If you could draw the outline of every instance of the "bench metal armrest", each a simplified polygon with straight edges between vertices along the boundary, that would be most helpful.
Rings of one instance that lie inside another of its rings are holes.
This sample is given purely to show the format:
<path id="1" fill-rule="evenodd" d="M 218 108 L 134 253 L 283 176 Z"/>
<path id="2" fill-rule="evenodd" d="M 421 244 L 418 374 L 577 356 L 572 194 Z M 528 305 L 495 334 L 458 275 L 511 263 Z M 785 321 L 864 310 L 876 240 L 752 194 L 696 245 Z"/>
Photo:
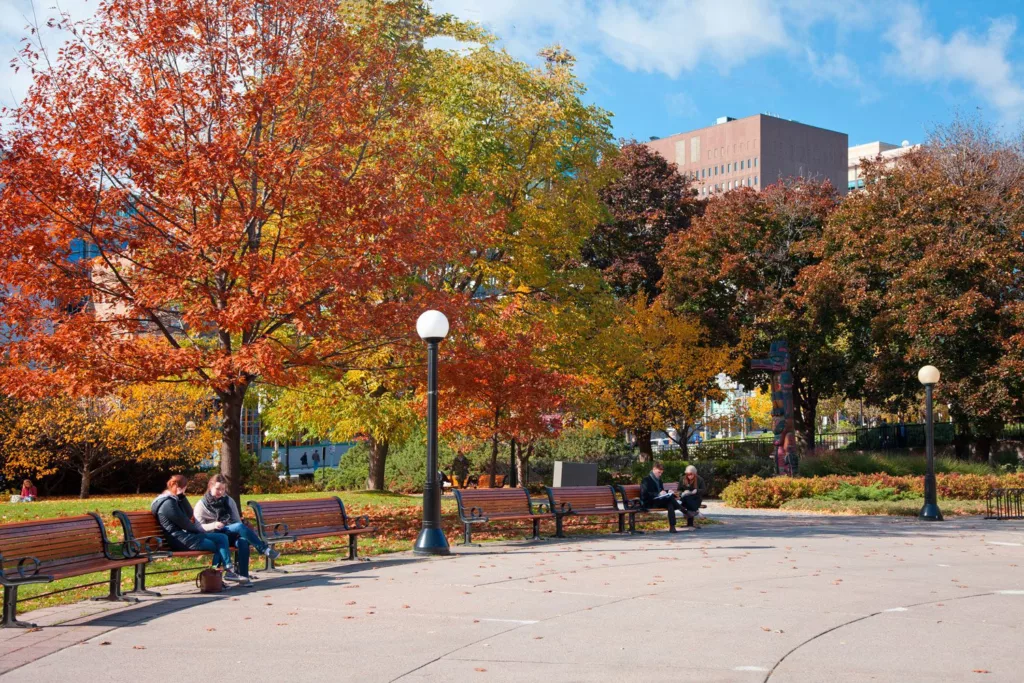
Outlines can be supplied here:
<path id="1" fill-rule="evenodd" d="M 264 529 L 266 537 L 265 539 L 268 543 L 274 541 L 284 540 L 288 538 L 293 538 L 288 536 L 289 526 L 284 522 L 275 524 L 271 527 L 270 525 L 265 525 Z M 267 528 L 271 533 L 266 535 Z"/>
<path id="2" fill-rule="evenodd" d="M 463 521 L 468 524 L 487 523 L 489 519 L 482 508 L 475 507 L 471 507 L 468 516 L 463 516 Z"/>
<path id="3" fill-rule="evenodd" d="M 370 524 L 368 515 L 361 515 L 351 520 L 355 523 L 348 525 L 348 529 L 361 529 L 368 528 Z"/>
<path id="4" fill-rule="evenodd" d="M 551 514 L 552 512 L 549 503 L 539 503 L 534 506 L 536 511 L 535 510 L 534 514 Z"/>
<path id="5" fill-rule="evenodd" d="M 111 560 L 125 560 L 137 557 L 140 552 L 138 543 L 134 540 L 125 540 L 118 542 L 104 541 L 104 555 Z"/>
<path id="6" fill-rule="evenodd" d="M 574 514 L 574 512 L 571 503 L 566 501 L 558 504 L 557 508 L 553 510 L 554 514 L 559 515 L 565 515 Z"/>
<path id="7" fill-rule="evenodd" d="M 648 509 L 642 504 L 642 499 L 635 498 L 627 501 L 626 506 L 626 511 L 645 511 Z"/>
<path id="8" fill-rule="evenodd" d="M 2 569 L 3 565 L 13 562 L 9 560 L 5 561 L 1 554 L 0 556 L 0 582 L 4 585 L 15 585 L 23 583 L 39 583 L 52 581 L 52 577 L 39 574 L 40 562 L 37 558 L 30 556 L 23 557 L 18 559 L 14 568 L 18 576 L 6 576 Z"/>
<path id="9" fill-rule="evenodd" d="M 160 536 L 144 536 L 132 538 L 131 547 L 132 557 L 136 557 L 140 556 L 144 553 L 149 560 L 160 558 L 168 558 L 172 556 L 170 549 L 164 549 L 164 538 Z"/>

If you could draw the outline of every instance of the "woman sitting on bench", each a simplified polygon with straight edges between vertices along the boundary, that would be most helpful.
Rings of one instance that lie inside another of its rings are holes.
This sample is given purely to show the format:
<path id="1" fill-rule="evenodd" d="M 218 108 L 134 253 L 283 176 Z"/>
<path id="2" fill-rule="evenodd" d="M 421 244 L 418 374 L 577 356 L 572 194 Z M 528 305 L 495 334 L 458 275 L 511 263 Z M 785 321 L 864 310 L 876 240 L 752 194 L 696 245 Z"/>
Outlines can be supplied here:
<path id="1" fill-rule="evenodd" d="M 197 503 L 194 509 L 195 520 L 206 530 L 215 530 L 228 536 L 229 540 L 236 548 L 236 564 L 242 568 L 243 576 L 247 576 L 247 569 L 249 565 L 250 546 L 256 549 L 258 553 L 276 560 L 281 554 L 259 538 L 256 533 L 243 522 L 234 499 L 227 495 L 227 479 L 221 474 L 216 474 L 209 478 L 207 492 Z"/>
<path id="2" fill-rule="evenodd" d="M 213 552 L 213 566 L 224 568 L 224 580 L 250 585 L 249 579 L 238 574 L 231 560 L 229 539 L 226 534 L 207 530 L 201 525 L 192 521 L 193 510 L 185 495 L 188 480 L 183 474 L 172 475 L 167 484 L 167 489 L 152 502 L 151 509 L 161 527 L 170 538 L 171 551 L 182 551 L 189 550 Z M 247 574 L 247 566 L 242 571 Z"/>
<path id="3" fill-rule="evenodd" d="M 677 491 L 683 511 L 686 516 L 688 527 L 695 527 L 694 519 L 699 513 L 703 497 L 707 492 L 704 480 L 698 474 L 695 466 L 690 465 L 686 467 L 683 477 L 680 479 Z"/>

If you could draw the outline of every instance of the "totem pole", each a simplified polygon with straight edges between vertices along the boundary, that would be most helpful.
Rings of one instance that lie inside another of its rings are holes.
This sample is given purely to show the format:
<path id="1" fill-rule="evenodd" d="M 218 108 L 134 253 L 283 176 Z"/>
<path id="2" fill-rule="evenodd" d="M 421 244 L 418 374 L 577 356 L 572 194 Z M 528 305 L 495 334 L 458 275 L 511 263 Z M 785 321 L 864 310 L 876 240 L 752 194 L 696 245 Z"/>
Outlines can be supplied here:
<path id="1" fill-rule="evenodd" d="M 772 408 L 776 469 L 778 474 L 791 475 L 796 474 L 798 463 L 795 436 L 793 390 L 793 376 L 790 370 L 790 357 L 787 341 L 776 341 L 771 344 L 769 358 L 761 360 L 752 360 L 752 369 L 772 371 Z"/>

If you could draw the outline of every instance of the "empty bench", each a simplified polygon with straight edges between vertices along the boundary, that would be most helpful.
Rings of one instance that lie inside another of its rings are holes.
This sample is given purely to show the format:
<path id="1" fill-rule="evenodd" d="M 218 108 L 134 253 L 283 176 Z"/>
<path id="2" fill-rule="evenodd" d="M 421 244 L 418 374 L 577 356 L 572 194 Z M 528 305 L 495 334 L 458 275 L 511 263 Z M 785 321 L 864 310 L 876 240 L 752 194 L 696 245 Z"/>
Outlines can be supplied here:
<path id="1" fill-rule="evenodd" d="M 376 532 L 375 528 L 370 526 L 368 516 L 348 517 L 342 499 L 336 496 L 322 499 L 303 499 L 259 502 L 250 500 L 248 504 L 254 510 L 257 522 L 256 529 L 261 539 L 269 545 L 326 537 L 348 537 L 348 560 L 359 559 L 357 553 L 357 540 L 360 535 Z M 266 555 L 266 571 L 275 571 L 274 559 Z"/>
<path id="2" fill-rule="evenodd" d="M 613 486 L 582 486 L 578 487 L 547 487 L 550 509 L 556 518 L 556 537 L 563 538 L 563 520 L 566 516 L 575 515 L 583 517 L 597 516 L 618 517 L 618 532 L 625 533 L 625 519 L 627 515 L 632 519 L 635 511 L 625 509 L 620 506 L 618 496 Z"/>
<path id="3" fill-rule="evenodd" d="M 18 621 L 16 616 L 19 587 L 23 585 L 47 583 L 57 580 L 109 570 L 109 594 L 98 600 L 136 602 L 136 598 L 124 596 L 121 591 L 121 569 L 141 565 L 149 560 L 143 556 L 133 556 L 126 543 L 112 543 L 108 540 L 102 520 L 95 512 L 80 516 L 0 525 L 0 583 L 4 587 L 2 627 L 35 628 L 33 624 Z"/>
<path id="4" fill-rule="evenodd" d="M 459 519 L 464 527 L 464 544 L 471 545 L 472 527 L 496 521 L 530 521 L 532 525 L 532 540 L 540 540 L 540 520 L 555 518 L 547 503 L 534 503 L 527 489 L 487 489 L 480 488 L 469 490 L 455 490 Z"/>
<path id="5" fill-rule="evenodd" d="M 135 566 L 134 583 L 133 589 L 126 595 L 144 595 L 160 597 L 160 593 L 146 589 L 147 564 L 153 560 L 174 557 L 200 557 L 206 555 L 212 555 L 212 551 L 202 550 L 171 550 L 171 540 L 159 523 L 155 515 L 149 509 L 140 511 L 114 511 L 114 515 L 122 526 L 125 541 L 130 553 L 147 559 L 147 563 Z M 235 547 L 231 545 L 230 550 L 235 551 Z"/>

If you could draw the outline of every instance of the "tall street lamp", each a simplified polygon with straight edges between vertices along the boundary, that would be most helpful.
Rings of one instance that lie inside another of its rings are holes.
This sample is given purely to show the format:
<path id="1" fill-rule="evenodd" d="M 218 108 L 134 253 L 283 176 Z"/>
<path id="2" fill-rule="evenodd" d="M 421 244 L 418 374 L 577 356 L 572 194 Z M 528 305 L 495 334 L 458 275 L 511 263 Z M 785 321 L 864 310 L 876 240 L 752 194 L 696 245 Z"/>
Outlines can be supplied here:
<path id="1" fill-rule="evenodd" d="M 934 462 L 934 430 L 933 407 L 933 389 L 940 379 L 940 371 L 933 366 L 929 365 L 921 368 L 918 374 L 919 381 L 924 385 L 926 393 L 926 445 L 927 467 L 924 483 L 924 504 L 919 515 L 919 519 L 930 521 L 942 521 L 943 517 L 937 503 L 937 495 Z"/>
<path id="2" fill-rule="evenodd" d="M 414 547 L 414 552 L 418 554 L 443 555 L 450 554 L 449 545 L 444 533 L 441 520 L 441 503 L 438 476 L 437 447 L 437 371 L 438 345 L 448 334 L 449 322 L 442 312 L 430 310 L 423 313 L 417 320 L 416 328 L 419 335 L 428 344 L 427 466 L 427 470 L 423 498 L 423 518 L 422 527 Z"/>

